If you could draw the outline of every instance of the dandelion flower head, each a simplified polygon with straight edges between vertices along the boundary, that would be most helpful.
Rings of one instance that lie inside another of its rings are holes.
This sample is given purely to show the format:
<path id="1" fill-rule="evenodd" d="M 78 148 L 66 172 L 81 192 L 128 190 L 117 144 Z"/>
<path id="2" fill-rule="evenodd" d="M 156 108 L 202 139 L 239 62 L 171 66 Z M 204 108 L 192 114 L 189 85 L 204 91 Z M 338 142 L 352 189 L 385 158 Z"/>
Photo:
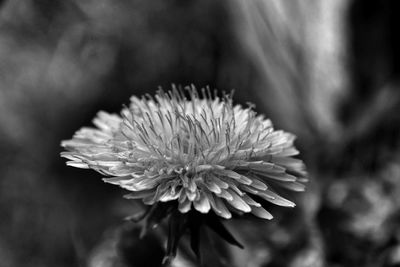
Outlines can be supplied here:
<path id="1" fill-rule="evenodd" d="M 92 169 L 106 176 L 105 182 L 117 185 L 129 191 L 126 197 L 130 199 L 140 199 L 147 205 L 153 205 L 160 202 L 174 203 L 181 214 L 194 210 L 204 214 L 212 212 L 223 218 L 231 218 L 232 214 L 250 213 L 258 217 L 271 220 L 272 216 L 258 200 L 267 201 L 280 206 L 294 207 L 294 203 L 277 194 L 274 188 L 284 188 L 296 191 L 303 191 L 306 174 L 303 161 L 292 157 L 298 154 L 293 144 L 295 136 L 287 132 L 274 130 L 271 121 L 256 113 L 251 106 L 245 108 L 239 105 L 233 105 L 232 95 L 225 95 L 221 98 L 204 88 L 199 94 L 193 86 L 184 91 L 175 88 L 167 92 L 159 90 L 155 96 L 132 97 L 129 107 L 123 108 L 120 115 L 112 114 L 100 111 L 93 121 L 95 128 L 85 127 L 76 132 L 73 139 L 61 142 L 66 151 L 60 154 L 69 160 L 66 165 L 81 168 Z"/>

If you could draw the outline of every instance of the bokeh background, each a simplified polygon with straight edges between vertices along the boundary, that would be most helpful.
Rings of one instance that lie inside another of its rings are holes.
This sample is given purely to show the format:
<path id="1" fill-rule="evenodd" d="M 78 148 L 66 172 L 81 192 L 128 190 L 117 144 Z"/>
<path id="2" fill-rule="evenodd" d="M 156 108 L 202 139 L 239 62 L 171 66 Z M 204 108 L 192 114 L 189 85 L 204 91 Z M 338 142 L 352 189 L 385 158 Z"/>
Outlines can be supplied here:
<path id="1" fill-rule="evenodd" d="M 310 180 L 306 193 L 290 195 L 298 204 L 295 209 L 273 208 L 274 221 L 263 221 L 246 219 L 227 222 L 227 226 L 247 248 L 242 250 L 226 245 L 217 238 L 213 241 L 220 251 L 221 258 L 211 254 L 204 260 L 205 266 L 275 266 L 309 267 L 400 266 L 400 150 L 399 33 L 400 8 L 397 0 L 315 0 L 293 1 L 271 0 L 168 0 L 162 1 L 111 0 L 0 0 L 0 267 L 90 266 L 99 267 L 158 266 L 163 251 L 162 230 L 139 241 L 137 226 L 122 219 L 139 209 L 137 204 L 122 198 L 123 190 L 103 183 L 100 175 L 93 172 L 66 167 L 64 160 L 59 157 L 61 140 L 68 139 L 82 126 L 91 124 L 91 120 L 99 110 L 118 113 L 123 104 L 129 103 L 129 96 L 155 92 L 160 85 L 166 90 L 173 84 L 203 86 L 229 91 L 234 88 L 236 103 L 254 102 L 257 111 L 271 118 L 276 128 L 294 132 L 298 137 L 296 144 L 302 152 L 301 157 L 307 164 Z M 184 243 L 174 266 L 196 266 Z"/>

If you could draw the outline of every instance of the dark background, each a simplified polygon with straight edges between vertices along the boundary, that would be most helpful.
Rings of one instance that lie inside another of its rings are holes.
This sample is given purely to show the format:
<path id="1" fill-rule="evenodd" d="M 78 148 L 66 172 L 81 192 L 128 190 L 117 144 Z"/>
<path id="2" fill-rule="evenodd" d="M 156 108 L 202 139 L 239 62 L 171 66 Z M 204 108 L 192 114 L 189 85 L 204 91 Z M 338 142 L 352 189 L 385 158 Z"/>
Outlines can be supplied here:
<path id="1" fill-rule="evenodd" d="M 59 157 L 61 140 L 68 139 L 82 126 L 89 125 L 99 109 L 117 113 L 133 94 L 153 93 L 160 86 L 167 90 L 171 84 L 206 86 L 228 91 L 234 89 L 236 103 L 254 102 L 257 110 L 271 118 L 277 128 L 293 132 L 298 136 L 296 143 L 311 175 L 306 193 L 290 195 L 299 205 L 294 209 L 272 209 L 276 218 L 272 221 L 240 220 L 227 223 L 230 228 L 247 247 L 244 251 L 228 246 L 224 252 L 229 266 L 400 266 L 400 198 L 399 125 L 400 121 L 399 62 L 399 5 L 396 0 L 303 1 L 175 0 L 158 1 L 120 0 L 2 0 L 0 6 L 0 267 L 39 266 L 154 266 L 162 253 L 157 237 L 139 241 L 134 225 L 124 223 L 123 218 L 136 210 L 138 205 L 122 198 L 123 190 L 103 183 L 96 172 L 65 167 L 65 160 Z M 225 265 L 211 255 L 206 264 L 219 267 Z"/>

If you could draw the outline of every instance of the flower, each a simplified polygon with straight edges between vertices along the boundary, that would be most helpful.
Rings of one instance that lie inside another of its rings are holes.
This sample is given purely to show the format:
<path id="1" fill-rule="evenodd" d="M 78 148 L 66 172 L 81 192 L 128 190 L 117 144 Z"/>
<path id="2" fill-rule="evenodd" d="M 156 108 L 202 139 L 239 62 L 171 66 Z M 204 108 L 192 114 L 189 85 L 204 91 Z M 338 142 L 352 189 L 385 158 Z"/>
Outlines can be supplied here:
<path id="1" fill-rule="evenodd" d="M 225 95 L 221 98 L 211 94 L 209 89 L 203 89 L 201 95 L 192 87 L 185 90 L 190 99 L 185 97 L 185 92 L 174 88 L 170 92 L 158 91 L 154 98 L 148 95 L 141 98 L 132 95 L 130 106 L 122 109 L 121 116 L 100 111 L 93 121 L 96 128 L 83 128 L 76 132 L 73 139 L 61 142 L 67 151 L 60 154 L 69 160 L 66 165 L 81 168 L 92 169 L 107 176 L 104 181 L 121 187 L 129 191 L 125 198 L 132 199 L 142 199 L 145 205 L 153 205 L 160 202 L 175 203 L 180 213 L 184 214 L 192 210 L 205 214 L 212 212 L 223 218 L 230 219 L 233 213 L 249 213 L 265 219 L 271 219 L 272 215 L 264 208 L 260 200 L 287 207 L 294 207 L 295 204 L 276 193 L 273 188 L 280 187 L 296 191 L 303 191 L 306 178 L 305 166 L 301 160 L 291 157 L 299 154 L 293 144 L 295 136 L 287 132 L 274 130 L 271 121 L 256 113 L 251 106 L 244 108 L 239 105 L 233 105 L 232 95 Z"/>
<path id="2" fill-rule="evenodd" d="M 130 106 L 122 109 L 121 115 L 110 114 L 100 110 L 93 122 L 96 128 L 83 128 L 76 132 L 73 139 L 61 142 L 68 152 L 62 152 L 61 156 L 69 159 L 67 165 L 80 168 L 92 169 L 107 176 L 104 181 L 121 187 L 131 192 L 124 197 L 131 199 L 140 199 L 150 208 L 141 216 L 143 220 L 142 235 L 149 229 L 154 227 L 165 218 L 169 218 L 168 240 L 164 266 L 168 266 L 176 254 L 180 237 L 184 234 L 186 229 L 190 231 L 192 251 L 200 258 L 201 225 L 205 224 L 230 243 L 242 247 L 221 222 L 221 218 L 229 219 L 234 214 L 250 213 L 265 220 L 273 217 L 265 208 L 267 202 L 286 207 L 295 207 L 294 203 L 276 193 L 273 188 L 279 187 L 303 192 L 306 173 L 303 161 L 292 157 L 299 153 L 293 145 L 295 138 L 291 133 L 274 130 L 271 121 L 256 113 L 251 106 L 244 108 L 239 105 L 233 105 L 232 96 L 226 94 L 220 99 L 216 93 L 212 95 L 209 89 L 203 89 L 200 96 L 194 87 L 187 87 L 185 92 L 174 87 L 171 91 L 166 92 L 159 90 L 154 98 L 148 95 L 141 98 L 132 95 Z"/>

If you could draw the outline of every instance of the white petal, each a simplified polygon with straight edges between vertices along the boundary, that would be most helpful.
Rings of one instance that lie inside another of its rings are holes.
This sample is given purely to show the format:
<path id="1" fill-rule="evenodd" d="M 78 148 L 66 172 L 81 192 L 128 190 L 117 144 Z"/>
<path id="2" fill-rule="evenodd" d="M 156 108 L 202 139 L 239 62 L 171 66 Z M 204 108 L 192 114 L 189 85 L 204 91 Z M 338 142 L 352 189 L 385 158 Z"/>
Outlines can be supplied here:
<path id="1" fill-rule="evenodd" d="M 271 191 L 267 190 L 265 191 L 259 191 L 257 194 L 257 195 L 270 202 L 277 205 L 281 206 L 290 207 L 294 207 L 295 205 L 296 204 L 282 197 Z"/>
<path id="2" fill-rule="evenodd" d="M 276 156 L 285 157 L 291 156 L 295 156 L 299 154 L 299 152 L 296 148 L 292 147 L 288 148 L 287 148 L 276 154 Z"/>
<path id="3" fill-rule="evenodd" d="M 185 199 L 183 202 L 179 202 L 178 208 L 181 213 L 187 213 L 191 208 L 191 206 L 192 202 L 186 198 Z"/>
<path id="4" fill-rule="evenodd" d="M 220 212 L 217 212 L 218 215 L 224 218 L 229 219 L 232 217 L 231 213 L 227 208 L 223 201 L 220 198 L 216 197 L 215 199 L 214 197 L 215 207 L 215 208 L 213 207 L 214 210 L 218 210 Z"/>
<path id="5" fill-rule="evenodd" d="M 230 201 L 227 202 L 233 207 L 241 211 L 245 212 L 249 212 L 251 211 L 251 207 L 238 195 L 234 192 L 232 191 L 228 192 L 232 195 L 233 199 Z"/>
<path id="6" fill-rule="evenodd" d="M 258 177 L 266 179 L 271 179 L 279 181 L 288 182 L 293 182 L 297 180 L 297 177 L 294 176 L 286 173 L 285 172 L 281 173 L 276 173 L 268 172 L 262 173 L 257 171 L 253 171 L 253 173 L 257 175 Z"/>
<path id="7" fill-rule="evenodd" d="M 252 207 L 252 209 L 251 213 L 258 217 L 265 219 L 271 220 L 273 218 L 272 214 L 267 211 L 262 207 Z"/>
<path id="8" fill-rule="evenodd" d="M 252 184 L 249 186 L 255 188 L 255 189 L 263 191 L 268 189 L 268 186 L 264 183 L 255 178 L 252 178 Z"/>
<path id="9" fill-rule="evenodd" d="M 200 193 L 200 197 L 198 201 L 195 201 L 193 202 L 195 209 L 202 213 L 208 213 L 211 207 L 210 208 L 210 203 L 208 199 L 204 193 Z"/>
<path id="10" fill-rule="evenodd" d="M 125 183 L 131 182 L 134 178 L 131 176 L 119 176 L 121 177 L 117 177 L 103 178 L 103 181 L 109 183 L 113 184 L 118 185 Z"/>
<path id="11" fill-rule="evenodd" d="M 213 181 L 205 181 L 204 184 L 207 189 L 211 192 L 218 194 L 221 193 L 221 188 Z"/>
<path id="12" fill-rule="evenodd" d="M 242 189 L 242 190 L 251 194 L 257 195 L 259 191 L 260 190 L 256 190 L 256 189 L 249 186 L 243 185 L 239 187 Z"/>
<path id="13" fill-rule="evenodd" d="M 170 201 L 179 198 L 180 194 L 179 192 L 171 192 L 171 190 L 167 190 L 160 196 L 159 201 L 164 202 Z"/>
<path id="14" fill-rule="evenodd" d="M 65 164 L 67 164 L 67 166 L 71 166 L 73 167 L 85 169 L 89 169 L 91 167 L 87 166 L 89 165 L 83 162 L 69 161 Z"/>
<path id="15" fill-rule="evenodd" d="M 252 181 L 248 177 L 241 175 L 234 171 L 230 170 L 224 170 L 219 172 L 220 175 L 223 176 L 236 180 L 241 183 L 244 184 L 248 185 L 251 184 Z"/>
<path id="16" fill-rule="evenodd" d="M 233 197 L 227 190 L 223 189 L 222 188 L 221 193 L 217 194 L 216 195 L 221 198 L 223 198 L 229 201 L 232 201 L 233 199 Z"/>
<path id="17" fill-rule="evenodd" d="M 248 167 L 248 168 L 252 170 L 256 170 L 262 172 L 269 172 L 274 169 L 274 166 L 276 166 L 272 163 L 261 161 L 257 162 L 249 162 Z"/>
<path id="18" fill-rule="evenodd" d="M 300 192 L 305 191 L 305 185 L 297 182 L 274 182 L 277 184 L 281 187 L 286 188 L 290 190 Z"/>
<path id="19" fill-rule="evenodd" d="M 229 186 L 226 182 L 223 181 L 219 178 L 215 176 L 211 177 L 210 178 L 215 184 L 222 189 L 226 189 L 230 187 Z"/>
<path id="20" fill-rule="evenodd" d="M 146 197 L 153 196 L 154 196 L 155 192 L 155 190 L 145 190 L 147 191 L 142 191 L 132 192 L 128 194 L 124 195 L 124 198 L 129 199 L 142 199 Z"/>
<path id="21" fill-rule="evenodd" d="M 185 190 L 186 195 L 189 200 L 190 201 L 194 201 L 195 199 L 198 195 L 198 191 L 193 192 L 189 190 Z"/>
<path id="22" fill-rule="evenodd" d="M 286 168 L 288 168 L 302 170 L 306 167 L 305 166 L 302 160 L 290 157 L 277 156 L 273 156 L 270 160 L 276 164 L 284 166 Z"/>
<path id="23" fill-rule="evenodd" d="M 245 193 L 242 197 L 243 200 L 248 204 L 252 206 L 261 207 L 261 204 L 252 199 L 251 197 L 246 194 Z"/>

